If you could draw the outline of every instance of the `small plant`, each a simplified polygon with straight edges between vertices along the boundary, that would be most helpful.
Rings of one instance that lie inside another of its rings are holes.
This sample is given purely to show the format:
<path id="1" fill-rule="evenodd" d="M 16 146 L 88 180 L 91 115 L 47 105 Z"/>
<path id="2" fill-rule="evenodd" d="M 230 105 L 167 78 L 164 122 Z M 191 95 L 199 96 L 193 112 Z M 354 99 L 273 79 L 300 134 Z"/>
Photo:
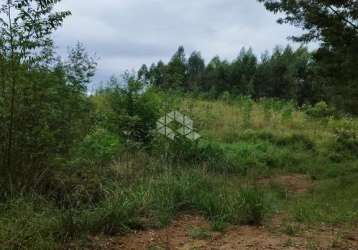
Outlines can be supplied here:
<path id="1" fill-rule="evenodd" d="M 196 239 L 202 240 L 204 239 L 208 239 L 212 237 L 212 235 L 207 229 L 196 227 L 189 227 L 188 232 L 191 238 Z"/>
<path id="2" fill-rule="evenodd" d="M 218 217 L 220 218 L 215 218 L 211 223 L 212 230 L 218 232 L 222 232 L 227 228 L 228 224 L 229 223 L 225 222 L 224 218 L 222 218 Z"/>
<path id="3" fill-rule="evenodd" d="M 285 107 L 281 115 L 282 119 L 282 121 L 288 121 L 292 120 L 293 116 L 293 108 L 289 105 L 286 106 L 288 107 Z"/>
<path id="4" fill-rule="evenodd" d="M 252 113 L 251 115 L 253 108 L 253 103 L 251 99 L 245 99 L 241 102 L 243 102 L 243 106 L 242 110 L 243 114 L 243 127 L 246 129 L 250 127 L 251 125 L 251 121 Z"/>
<path id="5" fill-rule="evenodd" d="M 224 91 L 219 97 L 219 101 L 220 100 L 226 103 L 229 103 L 231 98 L 230 93 L 228 91 Z"/>
<path id="6" fill-rule="evenodd" d="M 268 100 L 264 99 L 263 101 L 262 99 L 262 103 L 264 114 L 263 113 L 264 117 L 264 120 L 267 125 L 271 123 L 273 113 L 272 115 L 272 111 L 271 104 Z"/>
<path id="7" fill-rule="evenodd" d="M 241 222 L 245 224 L 256 225 L 261 223 L 268 209 L 267 204 L 265 202 L 264 197 L 264 193 L 261 191 L 255 188 L 244 188 L 240 190 L 240 194 L 239 198 L 241 202 L 240 203 L 240 210 L 239 210 L 242 215 Z"/>
<path id="8" fill-rule="evenodd" d="M 284 231 L 287 235 L 292 236 L 296 236 L 300 230 L 300 229 L 296 224 L 290 223 L 286 225 L 284 229 Z"/>
<path id="9" fill-rule="evenodd" d="M 350 154 L 355 155 L 358 151 L 358 134 L 357 132 L 353 130 L 341 129 L 336 129 L 335 132 L 335 143 L 335 149 L 340 152 L 346 152 Z"/>
<path id="10" fill-rule="evenodd" d="M 335 111 L 334 109 L 328 106 L 326 102 L 322 101 L 317 103 L 313 106 L 314 107 L 310 106 L 304 107 L 305 112 L 310 116 L 316 118 L 322 118 L 334 115 Z"/>
<path id="11" fill-rule="evenodd" d="M 283 245 L 285 247 L 293 247 L 294 245 L 294 243 L 292 239 L 288 239 Z"/>

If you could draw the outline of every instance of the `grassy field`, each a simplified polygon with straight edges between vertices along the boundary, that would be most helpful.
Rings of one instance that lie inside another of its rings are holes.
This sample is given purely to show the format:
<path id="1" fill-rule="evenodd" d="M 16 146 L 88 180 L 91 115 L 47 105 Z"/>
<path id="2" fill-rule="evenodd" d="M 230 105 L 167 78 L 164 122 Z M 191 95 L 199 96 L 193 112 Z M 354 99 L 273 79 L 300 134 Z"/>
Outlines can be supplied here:
<path id="1" fill-rule="evenodd" d="M 0 249 L 30 249 L 83 248 L 90 247 L 86 236 L 103 234 L 110 235 L 129 233 L 133 230 L 144 230 L 150 228 L 162 228 L 169 224 L 178 213 L 198 213 L 210 222 L 211 230 L 222 231 L 230 225 L 269 225 L 274 218 L 282 216 L 286 219 L 282 226 L 285 234 L 297 234 L 296 224 L 312 227 L 326 225 L 342 228 L 352 228 L 358 226 L 358 122 L 357 118 L 325 116 L 321 117 L 308 115 L 306 110 L 297 110 L 293 104 L 279 101 L 265 100 L 254 102 L 247 98 L 212 101 L 176 97 L 172 98 L 171 109 L 181 111 L 193 118 L 195 127 L 202 137 L 199 142 L 192 144 L 185 143 L 174 145 L 162 138 L 158 138 L 150 150 L 123 147 L 120 156 L 108 164 L 87 164 L 73 169 L 73 175 L 66 179 L 53 177 L 59 191 L 45 197 L 40 194 L 19 195 L 0 205 Z M 56 204 L 51 198 L 62 194 L 67 202 Z M 203 234 L 192 230 L 193 235 Z M 78 180 L 74 186 L 73 179 Z"/>

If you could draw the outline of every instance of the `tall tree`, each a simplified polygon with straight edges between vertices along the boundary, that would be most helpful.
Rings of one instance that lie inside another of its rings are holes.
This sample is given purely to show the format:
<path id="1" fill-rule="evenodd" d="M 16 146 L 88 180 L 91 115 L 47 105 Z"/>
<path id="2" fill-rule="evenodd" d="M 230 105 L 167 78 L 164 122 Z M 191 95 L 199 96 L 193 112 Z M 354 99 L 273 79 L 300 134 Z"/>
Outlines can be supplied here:
<path id="1" fill-rule="evenodd" d="M 267 9 L 276 13 L 283 13 L 284 17 L 278 20 L 279 23 L 288 23 L 308 31 L 300 36 L 292 36 L 293 40 L 301 42 L 320 41 L 320 47 L 315 54 L 315 59 L 318 64 L 316 69 L 317 75 L 317 81 L 323 91 L 325 91 L 327 97 L 339 107 L 353 113 L 358 114 L 358 55 L 358 2 L 355 0 L 309 0 L 305 1 L 299 0 L 258 0 L 263 3 Z"/>
<path id="2" fill-rule="evenodd" d="M 188 60 L 188 80 L 187 78 L 188 83 L 187 84 L 188 90 L 197 90 L 201 87 L 200 86 L 202 83 L 205 71 L 205 64 L 204 60 L 201 55 L 200 52 L 194 51 L 190 56 Z"/>
<path id="3" fill-rule="evenodd" d="M 183 46 L 180 46 L 169 62 L 167 71 L 166 80 L 169 87 L 173 88 L 185 89 L 185 85 L 187 76 L 187 63 L 186 59 L 185 50 Z"/>
<path id="4" fill-rule="evenodd" d="M 25 133 L 25 127 L 22 131 L 19 126 L 24 120 L 23 111 L 35 106 L 35 102 L 31 102 L 28 97 L 32 96 L 38 100 L 41 96 L 36 86 L 28 84 L 31 81 L 39 81 L 38 77 L 40 72 L 44 74 L 42 79 L 47 77 L 46 73 L 43 69 L 43 63 L 47 63 L 50 59 L 52 55 L 52 47 L 53 43 L 50 34 L 61 25 L 65 17 L 71 14 L 67 11 L 61 12 L 54 11 L 54 7 L 60 0 L 7 0 L 0 6 L 0 57 L 6 69 L 0 77 L 3 83 L 1 96 L 2 96 L 4 107 L 0 126 L 3 134 L 0 152 L 3 161 L 1 167 L 9 175 L 10 183 L 12 178 L 11 171 L 16 165 L 14 162 L 15 156 L 14 148 L 19 147 L 25 143 L 14 133 Z M 26 127 L 26 123 L 21 125 Z"/>
<path id="5" fill-rule="evenodd" d="M 139 70 L 138 69 L 137 76 L 138 80 L 145 84 L 149 83 L 150 79 L 150 73 L 148 69 L 147 65 L 143 64 Z"/>
<path id="6" fill-rule="evenodd" d="M 247 50 L 244 48 L 242 48 L 239 55 L 236 60 L 232 63 L 231 68 L 231 83 L 233 88 L 237 94 L 244 95 L 254 95 L 254 88 L 253 83 L 257 65 L 257 57 L 253 54 L 252 49 Z"/>
<path id="7" fill-rule="evenodd" d="M 215 56 L 209 63 L 206 69 L 204 84 L 204 90 L 206 91 L 210 91 L 212 95 L 213 94 L 216 95 L 221 93 L 224 91 L 229 91 L 231 90 L 230 85 L 230 64 L 226 60 L 222 61 L 219 56 Z"/>

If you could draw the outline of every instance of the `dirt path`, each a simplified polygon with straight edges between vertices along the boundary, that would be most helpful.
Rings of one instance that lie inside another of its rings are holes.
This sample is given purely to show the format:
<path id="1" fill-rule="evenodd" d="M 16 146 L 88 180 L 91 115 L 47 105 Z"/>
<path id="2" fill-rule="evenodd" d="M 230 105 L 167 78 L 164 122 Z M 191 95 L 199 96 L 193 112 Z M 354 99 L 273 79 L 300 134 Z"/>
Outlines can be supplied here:
<path id="1" fill-rule="evenodd" d="M 358 250 L 358 230 L 346 232 L 342 230 L 328 228 L 312 229 L 302 229 L 294 235 L 291 231 L 286 228 L 281 228 L 282 225 L 275 225 L 274 228 L 249 226 L 231 227 L 221 233 L 217 232 L 212 232 L 209 225 L 205 219 L 198 215 L 179 215 L 168 228 L 157 230 L 148 230 L 111 238 L 99 238 L 93 239 L 95 243 L 92 249 L 109 249 L 114 250 L 118 249 L 127 250 L 158 250 L 165 249 L 192 250 L 196 249 L 204 250 L 208 249 L 212 250 L 245 249 L 255 249 L 259 250 L 263 249 L 347 249 Z"/>

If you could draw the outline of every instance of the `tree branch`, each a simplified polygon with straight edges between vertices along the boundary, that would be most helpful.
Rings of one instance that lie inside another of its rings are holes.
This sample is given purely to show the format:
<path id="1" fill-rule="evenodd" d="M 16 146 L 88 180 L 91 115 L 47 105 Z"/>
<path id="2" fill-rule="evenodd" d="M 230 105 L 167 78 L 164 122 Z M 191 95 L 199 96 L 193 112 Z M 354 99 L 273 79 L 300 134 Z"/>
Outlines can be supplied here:
<path id="1" fill-rule="evenodd" d="M 354 29 L 358 30 L 358 26 L 343 16 L 336 10 L 331 6 L 328 6 L 328 7 L 331 11 L 345 22 L 351 25 Z"/>

